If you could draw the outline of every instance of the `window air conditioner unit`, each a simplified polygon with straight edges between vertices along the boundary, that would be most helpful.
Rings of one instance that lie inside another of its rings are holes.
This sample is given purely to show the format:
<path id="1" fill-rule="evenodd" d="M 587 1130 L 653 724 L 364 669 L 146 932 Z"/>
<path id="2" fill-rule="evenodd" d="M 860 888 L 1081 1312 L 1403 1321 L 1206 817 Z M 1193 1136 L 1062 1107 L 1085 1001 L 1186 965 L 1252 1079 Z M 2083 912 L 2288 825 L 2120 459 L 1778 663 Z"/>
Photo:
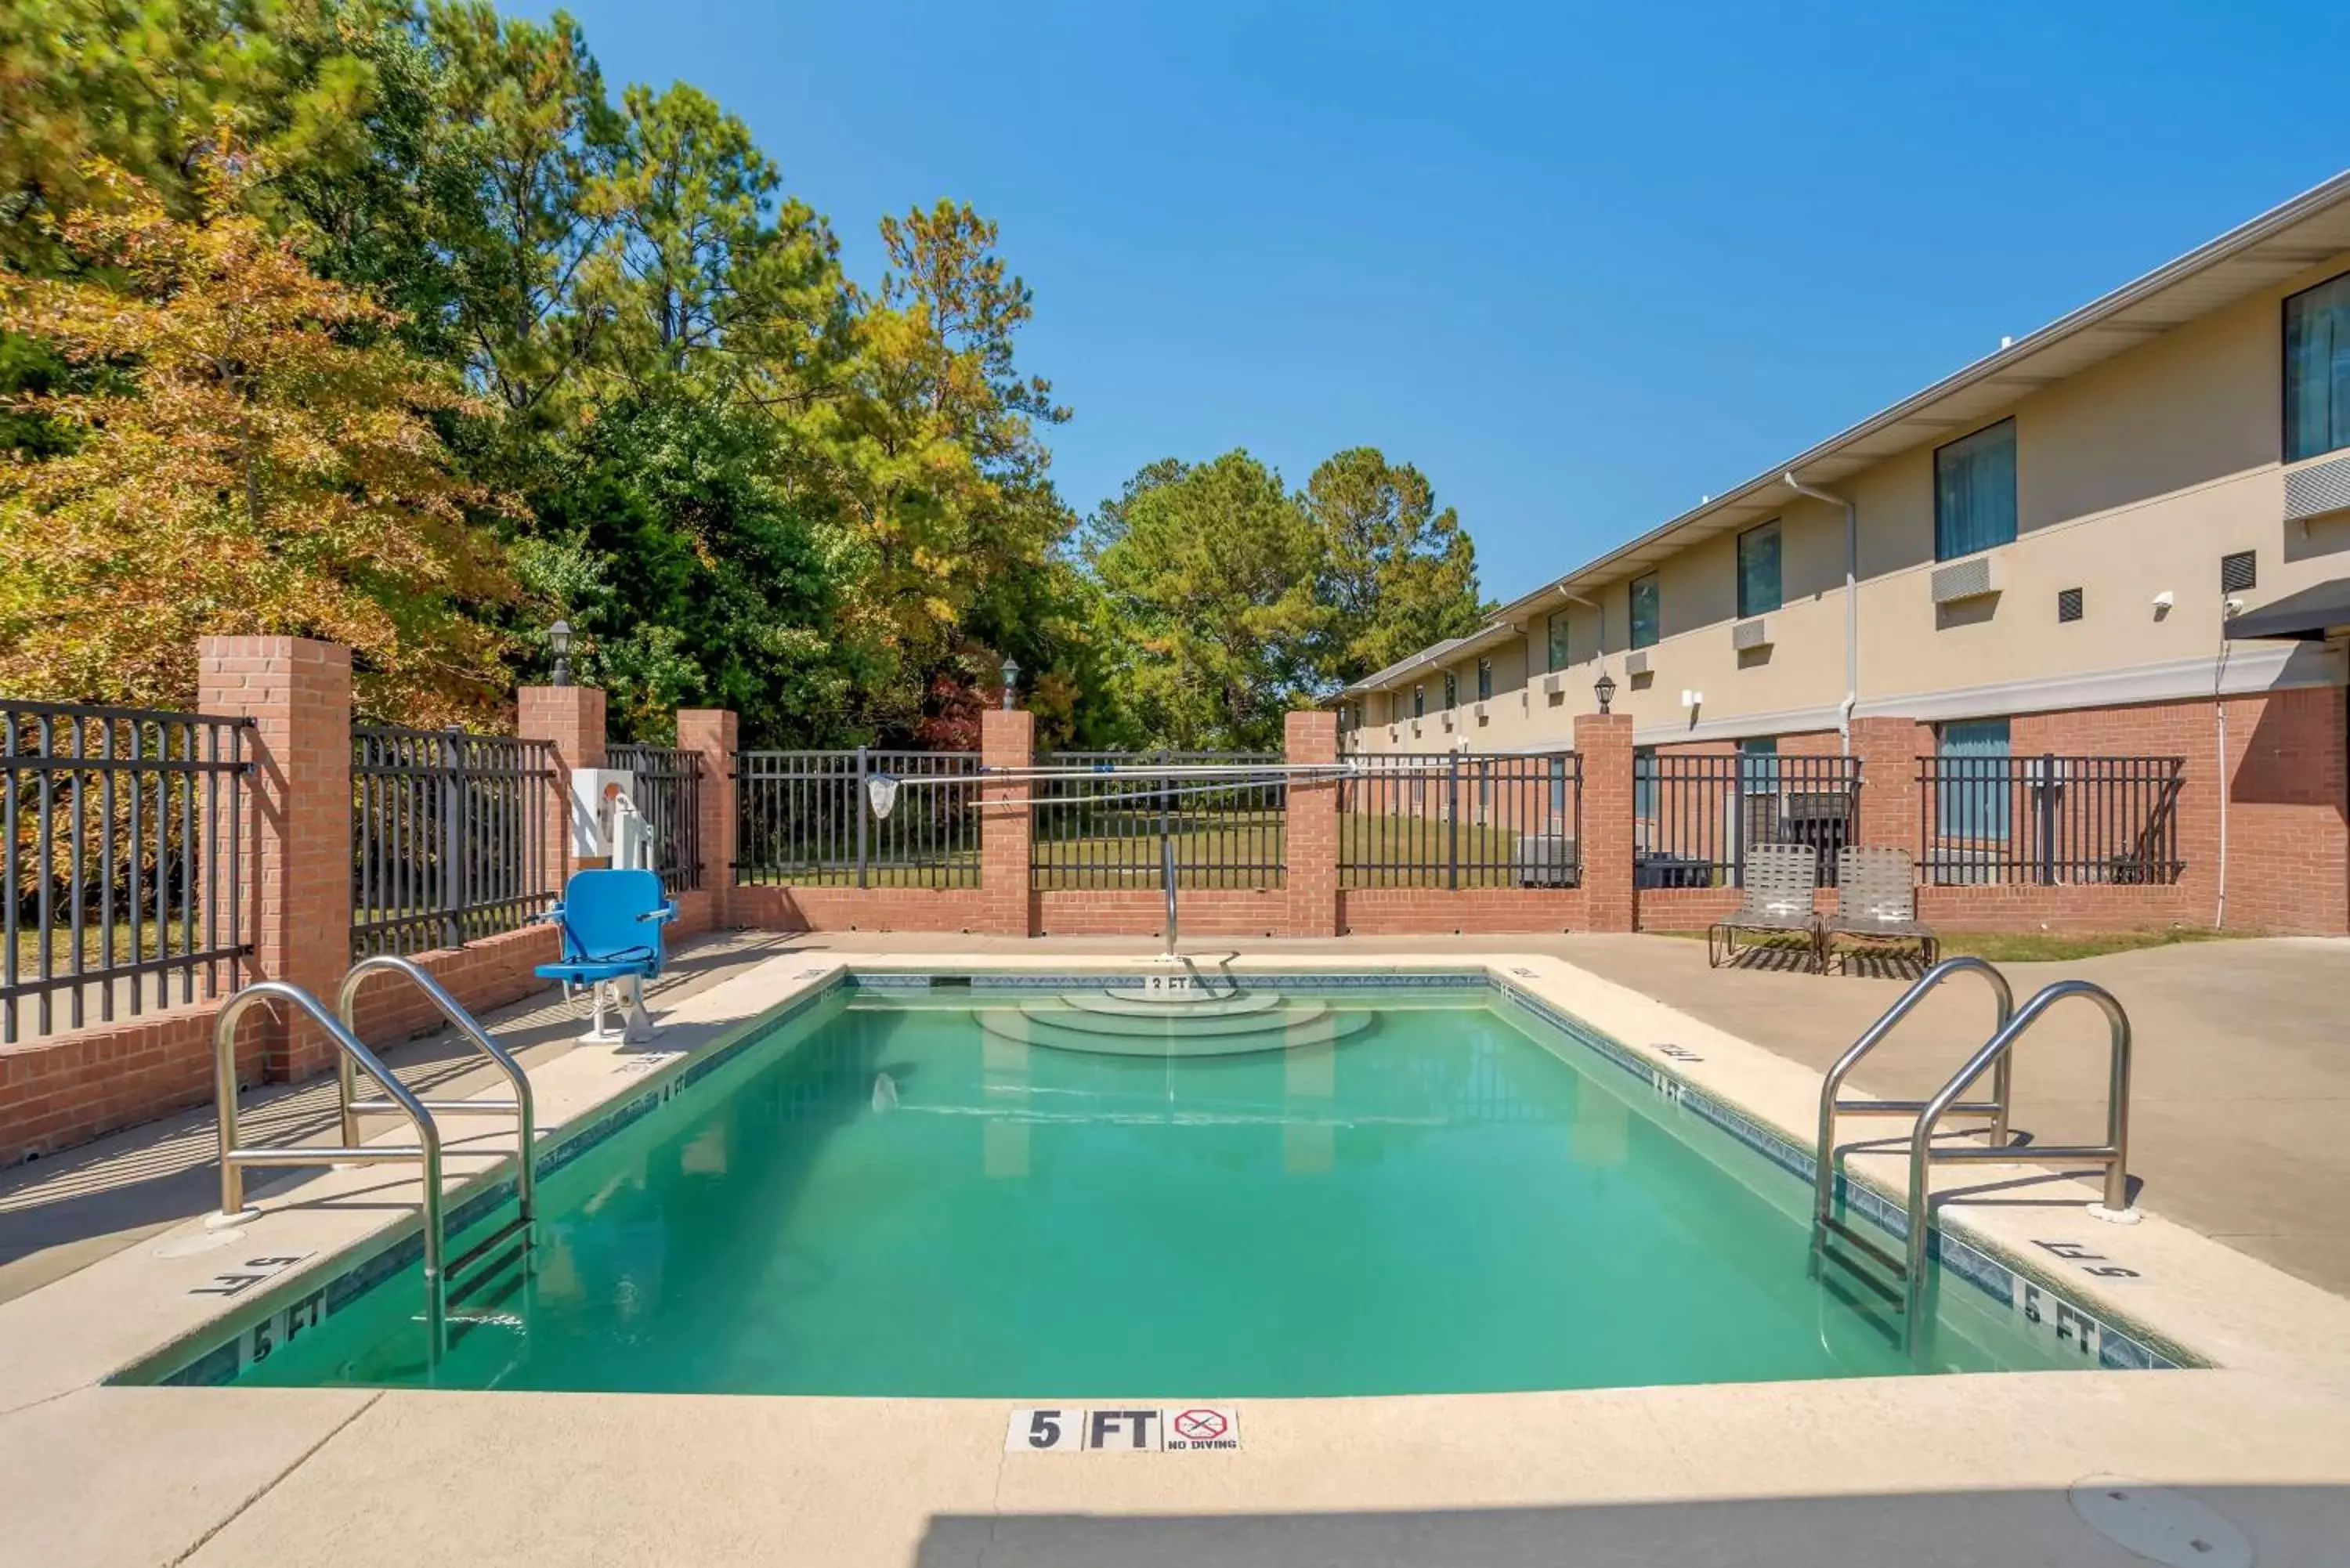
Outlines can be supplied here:
<path id="1" fill-rule="evenodd" d="M 1982 597 L 1998 591 L 1991 555 L 1983 553 L 1936 568 L 1930 578 L 1932 602 L 1938 606 Z"/>
<path id="2" fill-rule="evenodd" d="M 1447 708 L 1440 713 L 1440 722 L 1443 729 L 1449 732 L 1455 727 L 1457 721 L 1457 708 Z"/>
<path id="3" fill-rule="evenodd" d="M 1765 618 L 1761 616 L 1733 624 L 1732 634 L 1733 650 L 1741 652 L 1769 646 L 1773 642 Z"/>
<path id="4" fill-rule="evenodd" d="M 1554 671 L 1544 675 L 1542 679 L 1542 689 L 1545 695 L 1558 695 L 1565 690 L 1565 672 Z"/>
<path id="5" fill-rule="evenodd" d="M 2346 454 L 2286 472 L 2285 479 L 2284 522 L 2303 521 L 2334 512 L 2350 509 L 2350 454 Z"/>
<path id="6" fill-rule="evenodd" d="M 1477 721 L 1482 723 L 1488 719 L 1488 702 L 1484 701 L 1479 701 L 1472 705 L 1472 714 Z"/>
<path id="7" fill-rule="evenodd" d="M 1649 654 L 1646 649 L 1628 652 L 1625 659 L 1625 670 L 1627 677 L 1648 676 L 1650 672 Z"/>

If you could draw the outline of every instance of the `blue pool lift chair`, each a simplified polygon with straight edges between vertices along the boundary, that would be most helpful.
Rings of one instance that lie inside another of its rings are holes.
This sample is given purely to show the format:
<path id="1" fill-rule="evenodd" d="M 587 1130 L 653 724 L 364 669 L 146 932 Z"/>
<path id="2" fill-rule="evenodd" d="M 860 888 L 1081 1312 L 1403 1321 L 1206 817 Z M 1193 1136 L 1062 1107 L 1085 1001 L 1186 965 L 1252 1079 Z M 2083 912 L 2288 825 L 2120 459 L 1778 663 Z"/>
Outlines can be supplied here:
<path id="1" fill-rule="evenodd" d="M 675 903 L 664 895 L 658 874 L 644 869 L 593 869 L 577 872 L 568 879 L 562 900 L 541 918 L 558 926 L 562 940 L 561 960 L 536 967 L 537 976 L 562 981 L 567 996 L 574 986 L 591 986 L 594 993 L 593 1024 L 582 1043 L 639 1043 L 651 1038 L 653 1025 L 643 1002 L 643 981 L 660 974 L 664 960 L 662 928 L 679 914 Z M 618 1033 L 608 1027 L 607 1018 L 608 986 L 625 978 L 631 987 L 627 1022 Z"/>

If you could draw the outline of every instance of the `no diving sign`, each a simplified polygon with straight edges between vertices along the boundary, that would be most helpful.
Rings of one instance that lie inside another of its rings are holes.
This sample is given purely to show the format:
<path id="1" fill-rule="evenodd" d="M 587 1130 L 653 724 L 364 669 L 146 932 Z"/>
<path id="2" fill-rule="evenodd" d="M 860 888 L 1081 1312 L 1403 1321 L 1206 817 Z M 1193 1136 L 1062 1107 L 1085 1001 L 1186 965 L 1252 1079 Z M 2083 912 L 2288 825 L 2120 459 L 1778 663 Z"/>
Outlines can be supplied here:
<path id="1" fill-rule="evenodd" d="M 1007 1452 L 1176 1452 L 1240 1449 L 1238 1411 L 1235 1407 L 1197 1405 L 1150 1407 L 1025 1407 L 1012 1411 L 1004 1444 Z"/>

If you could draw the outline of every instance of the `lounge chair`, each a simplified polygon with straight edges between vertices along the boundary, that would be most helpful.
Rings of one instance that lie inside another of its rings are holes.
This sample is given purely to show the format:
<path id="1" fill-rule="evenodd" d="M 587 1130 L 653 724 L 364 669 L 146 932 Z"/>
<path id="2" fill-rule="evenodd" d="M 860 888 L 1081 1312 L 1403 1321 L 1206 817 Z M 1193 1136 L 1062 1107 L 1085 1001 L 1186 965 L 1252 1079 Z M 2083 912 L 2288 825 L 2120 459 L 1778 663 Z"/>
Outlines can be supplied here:
<path id="1" fill-rule="evenodd" d="M 1938 961 L 1939 950 L 1937 934 L 1917 919 L 1914 860 L 1907 851 L 1890 847 L 1846 847 L 1837 856 L 1837 903 L 1835 910 L 1822 925 L 1819 944 L 1823 971 L 1839 937 L 1866 942 L 1917 943 L 1922 965 L 1929 968 Z"/>
<path id="2" fill-rule="evenodd" d="M 1819 929 L 1813 901 L 1817 882 L 1818 855 L 1814 847 L 1807 845 L 1776 843 L 1752 846 L 1745 854 L 1742 905 L 1735 914 L 1708 929 L 1709 964 L 1716 968 L 1735 959 L 1737 932 L 1799 933 L 1806 939 L 1808 964 L 1815 970 L 1819 963 Z"/>
<path id="3" fill-rule="evenodd" d="M 592 1043 L 639 1043 L 651 1037 L 652 1024 L 643 1004 L 643 981 L 659 976 L 665 958 L 661 929 L 678 915 L 676 905 L 664 895 L 658 874 L 643 869 L 595 869 L 575 873 L 566 885 L 563 899 L 542 917 L 560 928 L 563 957 L 556 962 L 536 966 L 536 975 L 563 981 L 567 994 L 573 986 L 588 985 L 594 992 L 593 1024 L 582 1040 Z M 624 978 L 630 982 L 630 1002 L 626 1023 L 619 1032 L 608 1030 L 605 1017 L 608 985 Z"/>

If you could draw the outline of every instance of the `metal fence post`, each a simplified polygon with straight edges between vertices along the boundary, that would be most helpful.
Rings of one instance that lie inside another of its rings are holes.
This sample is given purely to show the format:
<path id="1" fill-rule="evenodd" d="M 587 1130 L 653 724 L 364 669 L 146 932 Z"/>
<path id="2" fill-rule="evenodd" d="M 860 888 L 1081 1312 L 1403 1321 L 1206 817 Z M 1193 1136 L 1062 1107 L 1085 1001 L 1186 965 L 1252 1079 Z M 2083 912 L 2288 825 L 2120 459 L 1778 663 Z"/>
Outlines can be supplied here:
<path id="1" fill-rule="evenodd" d="M 453 948 L 462 945 L 461 913 L 463 906 L 463 872 L 464 791 L 463 732 L 453 727 L 444 743 L 449 766 L 442 784 L 441 886 L 443 913 L 443 947 Z"/>
<path id="2" fill-rule="evenodd" d="M 1459 753 L 1448 753 L 1447 781 L 1447 889 L 1457 890 L 1459 886 Z"/>
<path id="3" fill-rule="evenodd" d="M 2056 833 L 2055 810 L 2057 794 L 2056 759 L 2054 753 L 2043 753 L 2037 787 L 2033 792 L 2033 805 L 2037 817 L 2037 836 L 2039 841 L 2040 879 L 2043 885 L 2054 885 L 2055 879 Z"/>
<path id="4" fill-rule="evenodd" d="M 869 856 L 868 817 L 866 801 L 869 767 L 869 755 L 868 746 L 861 744 L 857 748 L 855 759 L 856 783 L 850 807 L 855 816 L 856 826 L 855 839 L 857 861 L 856 886 L 860 889 L 868 887 L 868 863 Z"/>

